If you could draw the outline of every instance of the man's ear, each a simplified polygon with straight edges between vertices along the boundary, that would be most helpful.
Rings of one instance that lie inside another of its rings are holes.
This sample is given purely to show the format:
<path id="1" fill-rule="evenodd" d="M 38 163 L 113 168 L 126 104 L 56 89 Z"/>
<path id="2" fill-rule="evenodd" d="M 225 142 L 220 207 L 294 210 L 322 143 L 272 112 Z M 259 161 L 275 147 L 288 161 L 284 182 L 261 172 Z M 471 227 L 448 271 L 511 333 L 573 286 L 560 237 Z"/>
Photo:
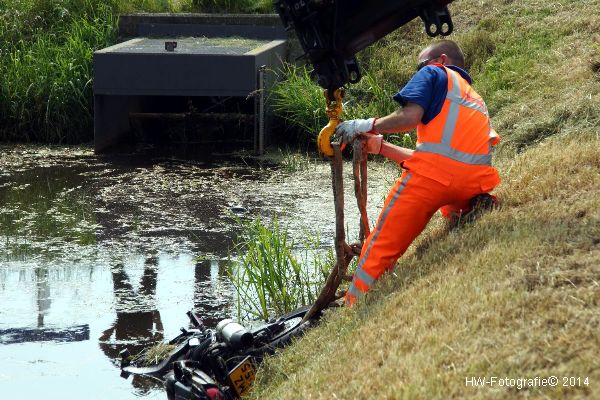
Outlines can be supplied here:
<path id="1" fill-rule="evenodd" d="M 443 65 L 447 65 L 451 64 L 450 59 L 445 53 L 442 53 L 439 57 L 441 60 L 441 64 Z"/>

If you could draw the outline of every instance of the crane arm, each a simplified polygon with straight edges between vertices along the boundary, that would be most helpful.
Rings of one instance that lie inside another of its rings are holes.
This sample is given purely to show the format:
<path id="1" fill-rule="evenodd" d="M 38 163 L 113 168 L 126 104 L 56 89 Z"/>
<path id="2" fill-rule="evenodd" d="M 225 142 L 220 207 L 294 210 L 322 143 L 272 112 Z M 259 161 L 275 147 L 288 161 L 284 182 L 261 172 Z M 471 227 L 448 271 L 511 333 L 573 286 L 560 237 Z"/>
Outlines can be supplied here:
<path id="1" fill-rule="evenodd" d="M 453 31 L 453 25 L 447 5 L 454 0 L 275 0 L 274 4 L 287 30 L 294 30 L 309 62 L 312 64 L 317 83 L 327 91 L 329 100 L 334 100 L 334 91 L 348 83 L 357 83 L 361 78 L 361 72 L 355 56 L 357 52 L 372 44 L 396 29 L 419 17 L 424 21 L 426 33 L 430 36 L 447 35 Z"/>

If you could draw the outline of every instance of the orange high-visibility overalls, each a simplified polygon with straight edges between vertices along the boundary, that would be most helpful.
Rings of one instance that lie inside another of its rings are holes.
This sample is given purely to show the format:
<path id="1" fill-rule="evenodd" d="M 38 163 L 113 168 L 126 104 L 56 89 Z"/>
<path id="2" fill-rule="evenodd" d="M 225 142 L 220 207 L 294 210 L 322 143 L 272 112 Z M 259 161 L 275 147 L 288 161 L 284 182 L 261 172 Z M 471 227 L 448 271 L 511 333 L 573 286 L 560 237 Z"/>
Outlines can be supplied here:
<path id="1" fill-rule="evenodd" d="M 446 71 L 448 78 L 448 92 L 440 113 L 426 125 L 421 123 L 417 127 L 417 146 L 413 157 L 402 164 L 405 170 L 388 194 L 376 225 L 364 244 L 352 283 L 346 295 L 346 305 L 352 305 L 387 270 L 393 268 L 397 260 L 422 231 L 435 212 L 440 208 L 444 218 L 469 211 L 469 201 L 476 195 L 491 191 L 500 181 L 498 173 L 491 165 L 493 146 L 497 144 L 500 138 L 491 126 L 487 108 L 483 100 L 460 74 L 440 64 L 434 64 Z"/>

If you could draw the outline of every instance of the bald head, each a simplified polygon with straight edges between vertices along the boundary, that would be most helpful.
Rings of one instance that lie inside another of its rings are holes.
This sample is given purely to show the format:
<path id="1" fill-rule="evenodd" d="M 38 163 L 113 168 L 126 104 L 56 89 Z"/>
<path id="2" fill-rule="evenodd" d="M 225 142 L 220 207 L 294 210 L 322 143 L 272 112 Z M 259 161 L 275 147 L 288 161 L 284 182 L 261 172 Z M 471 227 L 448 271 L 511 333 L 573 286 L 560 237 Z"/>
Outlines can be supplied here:
<path id="1" fill-rule="evenodd" d="M 433 60 L 434 59 L 439 58 L 444 54 L 448 60 L 447 64 L 455 65 L 461 68 L 465 67 L 464 55 L 458 44 L 451 40 L 441 40 L 436 42 L 435 42 L 422 51 L 419 57 L 420 60 L 427 59 Z"/>

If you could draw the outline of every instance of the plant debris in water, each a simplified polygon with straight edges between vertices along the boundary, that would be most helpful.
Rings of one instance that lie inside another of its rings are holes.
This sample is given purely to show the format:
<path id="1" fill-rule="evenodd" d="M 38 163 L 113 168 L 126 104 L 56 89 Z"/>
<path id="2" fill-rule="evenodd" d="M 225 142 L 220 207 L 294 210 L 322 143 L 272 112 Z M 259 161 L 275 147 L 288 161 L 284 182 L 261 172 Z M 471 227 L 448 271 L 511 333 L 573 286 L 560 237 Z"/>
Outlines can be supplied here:
<path id="1" fill-rule="evenodd" d="M 242 206 L 248 219 L 259 216 L 268 221 L 277 214 L 286 225 L 291 236 L 299 243 L 304 239 L 307 228 L 325 240 L 322 246 L 332 242 L 334 224 L 329 165 L 325 162 L 313 161 L 310 168 L 267 167 L 255 168 L 242 162 L 222 161 L 216 164 L 201 160 L 184 160 L 166 157 L 151 158 L 143 155 L 128 155 L 109 157 L 95 156 L 89 147 L 5 146 L 0 151 L 0 248 L 3 258 L 21 258 L 28 253 L 58 256 L 73 253 L 72 248 L 118 244 L 122 246 L 164 244 L 165 239 L 171 242 L 174 249 L 183 244 L 209 256 L 226 256 L 228 245 L 239 228 L 229 210 Z M 385 189 L 386 181 L 371 179 L 374 210 L 369 214 L 374 218 Z M 381 175 L 393 179 L 396 172 L 382 164 Z M 348 204 L 349 218 L 354 214 L 355 204 Z M 348 180 L 352 170 L 347 167 Z M 316 213 L 315 204 L 320 204 Z M 377 174 L 377 166 L 372 173 Z"/>
<path id="2" fill-rule="evenodd" d="M 158 343 L 154 345 L 143 350 L 139 353 L 131 357 L 130 361 L 140 367 L 155 365 L 161 362 L 168 356 L 170 352 L 176 348 L 176 345 L 165 343 Z"/>

